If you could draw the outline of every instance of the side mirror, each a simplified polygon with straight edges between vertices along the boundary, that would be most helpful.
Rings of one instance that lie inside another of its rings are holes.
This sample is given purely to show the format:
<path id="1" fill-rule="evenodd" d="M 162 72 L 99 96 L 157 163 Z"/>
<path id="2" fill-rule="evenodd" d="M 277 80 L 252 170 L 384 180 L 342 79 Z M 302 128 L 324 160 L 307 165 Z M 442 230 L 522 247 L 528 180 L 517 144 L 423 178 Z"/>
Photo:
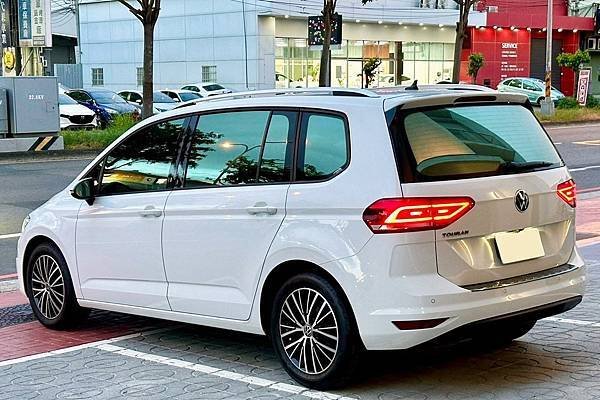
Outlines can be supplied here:
<path id="1" fill-rule="evenodd" d="M 71 191 L 71 195 L 76 199 L 80 200 L 84 200 L 91 206 L 94 202 L 95 197 L 94 192 L 94 178 L 85 178 L 77 183 L 75 187 Z"/>
<path id="2" fill-rule="evenodd" d="M 138 99 L 134 102 L 140 105 L 142 105 L 142 100 L 140 99 Z"/>
<path id="3" fill-rule="evenodd" d="M 178 98 L 173 98 L 173 100 L 177 103 L 181 102 L 182 101 Z"/>

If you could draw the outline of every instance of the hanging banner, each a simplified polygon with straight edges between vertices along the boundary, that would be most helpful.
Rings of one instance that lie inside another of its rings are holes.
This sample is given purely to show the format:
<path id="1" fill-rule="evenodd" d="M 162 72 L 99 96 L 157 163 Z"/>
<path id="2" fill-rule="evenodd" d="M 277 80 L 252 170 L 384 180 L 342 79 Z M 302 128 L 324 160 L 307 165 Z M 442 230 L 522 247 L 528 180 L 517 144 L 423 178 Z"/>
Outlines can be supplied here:
<path id="1" fill-rule="evenodd" d="M 19 41 L 20 47 L 32 47 L 31 22 L 31 0 L 19 0 Z"/>
<path id="2" fill-rule="evenodd" d="M 1 36 L 0 38 L 1 44 L 3 49 L 14 46 L 13 37 L 11 33 L 11 22 L 10 5 L 7 0 L 0 0 L 0 32 Z"/>
<path id="3" fill-rule="evenodd" d="M 19 42 L 21 47 L 52 47 L 51 11 L 51 0 L 19 0 Z"/>

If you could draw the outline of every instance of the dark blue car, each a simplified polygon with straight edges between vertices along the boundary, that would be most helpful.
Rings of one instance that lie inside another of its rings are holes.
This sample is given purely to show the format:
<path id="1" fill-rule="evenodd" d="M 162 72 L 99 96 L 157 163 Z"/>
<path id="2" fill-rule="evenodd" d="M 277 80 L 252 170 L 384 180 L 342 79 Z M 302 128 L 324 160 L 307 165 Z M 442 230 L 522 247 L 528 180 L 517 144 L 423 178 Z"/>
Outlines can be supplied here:
<path id="1" fill-rule="evenodd" d="M 65 92 L 70 97 L 94 111 L 98 115 L 101 126 L 106 127 L 116 115 L 130 115 L 135 119 L 139 119 L 140 114 L 138 108 L 130 104 L 115 92 L 103 89 L 93 89 L 89 90 L 78 89 Z"/>

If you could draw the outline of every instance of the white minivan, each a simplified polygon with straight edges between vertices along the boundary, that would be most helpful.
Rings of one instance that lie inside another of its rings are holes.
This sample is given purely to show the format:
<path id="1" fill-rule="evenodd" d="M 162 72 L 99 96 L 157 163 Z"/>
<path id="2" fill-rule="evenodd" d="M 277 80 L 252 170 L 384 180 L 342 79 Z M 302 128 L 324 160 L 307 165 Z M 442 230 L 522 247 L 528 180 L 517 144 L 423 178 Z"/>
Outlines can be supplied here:
<path id="1" fill-rule="evenodd" d="M 307 386 L 321 389 L 342 385 L 350 377 L 360 351 L 405 349 L 448 335 L 467 336 L 484 343 L 501 343 L 523 336 L 540 319 L 569 310 L 583 300 L 585 265 L 575 246 L 575 183 L 524 95 L 412 87 L 411 91 L 332 89 L 266 91 L 219 96 L 149 118 L 135 126 L 97 157 L 71 184 L 26 218 L 18 246 L 17 268 L 21 287 L 41 324 L 60 329 L 81 319 L 88 309 L 102 309 L 270 336 L 283 366 L 294 379 Z"/>

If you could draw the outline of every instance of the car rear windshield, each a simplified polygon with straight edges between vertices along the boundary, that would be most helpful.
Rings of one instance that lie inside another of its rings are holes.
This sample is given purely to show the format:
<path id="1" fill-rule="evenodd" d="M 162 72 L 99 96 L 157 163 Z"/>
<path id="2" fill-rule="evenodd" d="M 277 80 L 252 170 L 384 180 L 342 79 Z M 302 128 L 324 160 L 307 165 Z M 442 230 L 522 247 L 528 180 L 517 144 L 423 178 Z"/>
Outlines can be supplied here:
<path id="1" fill-rule="evenodd" d="M 203 89 L 207 91 L 215 91 L 224 89 L 224 87 L 218 84 L 213 84 L 209 85 L 203 86 Z"/>
<path id="2" fill-rule="evenodd" d="M 549 138 L 531 112 L 523 106 L 498 104 L 449 107 L 438 108 L 416 111 L 391 110 L 388 114 L 388 120 L 404 182 L 435 181 L 521 173 L 564 166 L 561 159 Z"/>

